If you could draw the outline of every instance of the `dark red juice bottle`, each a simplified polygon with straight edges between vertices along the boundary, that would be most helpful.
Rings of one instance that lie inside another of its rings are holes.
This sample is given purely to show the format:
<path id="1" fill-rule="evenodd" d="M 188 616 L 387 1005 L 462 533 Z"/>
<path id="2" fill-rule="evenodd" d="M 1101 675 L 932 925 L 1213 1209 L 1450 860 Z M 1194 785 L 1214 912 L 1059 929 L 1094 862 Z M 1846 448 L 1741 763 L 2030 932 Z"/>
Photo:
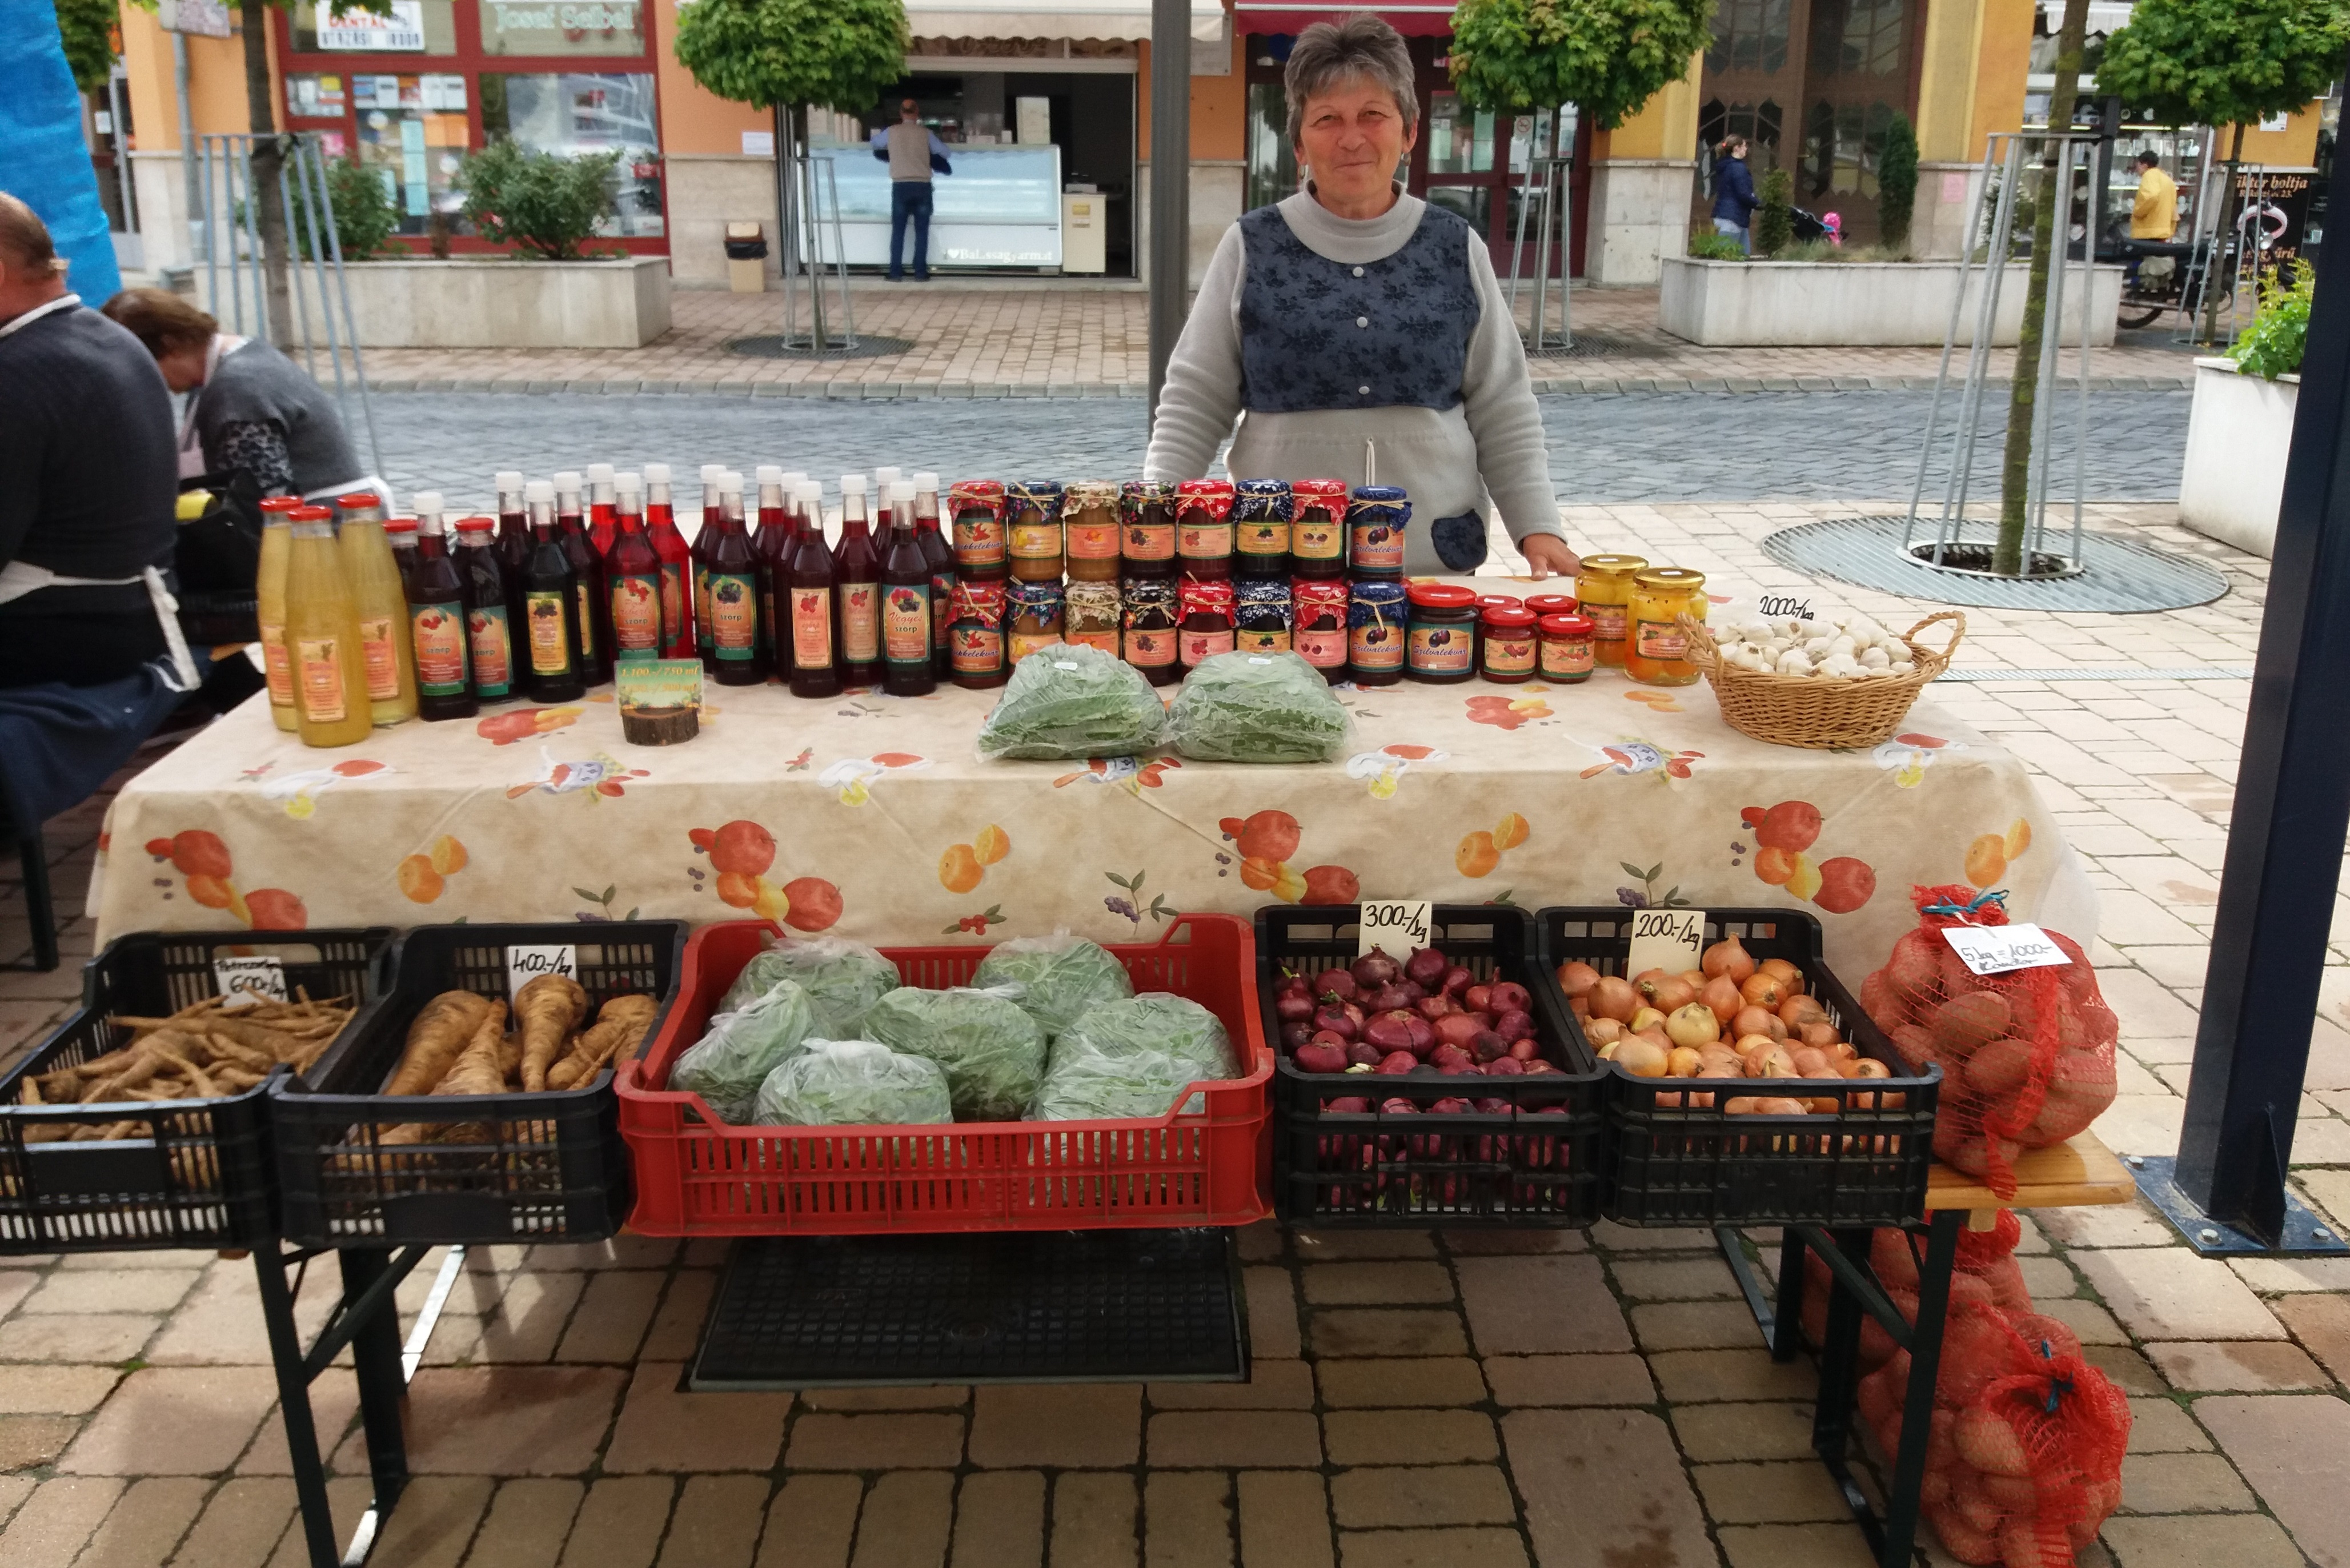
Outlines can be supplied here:
<path id="1" fill-rule="evenodd" d="M 719 530 L 707 553 L 708 594 L 712 608 L 712 677 L 721 685 L 736 686 L 763 683 L 767 672 L 761 631 L 759 563 L 743 517 L 741 474 L 729 471 L 719 479 Z"/>
<path id="2" fill-rule="evenodd" d="M 616 475 L 613 537 L 604 558 L 613 654 L 616 661 L 630 658 L 657 658 L 661 656 L 662 634 L 661 564 L 644 526 L 641 477 L 633 472 Z"/>
<path id="3" fill-rule="evenodd" d="M 430 722 L 474 717 L 479 704 L 471 691 L 463 584 L 445 544 L 438 494 L 420 493 L 415 558 L 406 584 L 411 645 L 414 656 L 420 717 Z M 434 504 L 425 511 L 421 504 L 429 497 Z"/>
<path id="4" fill-rule="evenodd" d="M 722 464 L 703 464 L 701 469 L 702 507 L 691 549 L 694 623 L 697 649 L 707 671 L 715 671 L 711 630 L 711 608 L 708 597 L 709 556 L 715 541 L 720 511 L 718 481 L 726 471 Z"/>
<path id="5" fill-rule="evenodd" d="M 579 602 L 577 582 L 556 520 L 555 487 L 546 481 L 532 481 L 526 489 L 532 546 L 522 585 L 525 613 L 522 663 L 525 672 L 525 692 L 535 701 L 552 703 L 574 701 L 584 695 L 585 684 L 580 670 L 578 639 L 573 629 Z"/>
<path id="6" fill-rule="evenodd" d="M 646 524 L 650 543 L 660 563 L 661 633 L 660 650 L 663 659 L 696 658 L 698 651 L 692 612 L 691 576 L 692 561 L 690 547 L 675 524 L 671 496 L 671 472 L 669 464 L 648 463 L 644 471 L 646 485 Z"/>
<path id="7" fill-rule="evenodd" d="M 788 672 L 787 634 L 778 613 L 780 589 L 788 572 L 788 561 L 795 526 L 791 507 L 797 484 L 805 480 L 805 473 L 786 472 L 775 465 L 761 465 L 756 472 L 758 489 L 758 522 L 752 542 L 758 569 L 762 649 L 772 672 Z"/>
<path id="8" fill-rule="evenodd" d="M 956 566 L 952 550 L 941 530 L 939 474 L 923 470 L 913 476 L 915 539 L 929 566 L 933 675 L 942 680 L 951 675 L 951 606 L 956 580 Z"/>
<path id="9" fill-rule="evenodd" d="M 493 522 L 484 516 L 459 522 L 457 565 L 463 587 L 471 692 L 483 705 L 511 701 L 518 696 L 511 628 L 507 618 L 508 588 L 496 550 Z"/>
<path id="10" fill-rule="evenodd" d="M 598 462 L 589 464 L 587 472 L 588 523 L 591 545 L 599 558 L 608 552 L 614 536 L 616 514 L 616 475 L 613 464 Z"/>
<path id="11" fill-rule="evenodd" d="M 915 523 L 916 493 L 914 484 L 901 481 L 893 486 L 889 514 L 890 524 L 881 574 L 884 691 L 897 696 L 925 696 L 937 689 L 931 624 L 938 607 L 931 602 L 931 565 L 920 546 Z"/>
<path id="12" fill-rule="evenodd" d="M 495 477 L 499 514 L 498 531 L 493 551 L 498 562 L 508 599 L 507 625 L 515 639 L 516 669 L 520 668 L 520 651 L 525 649 L 527 625 L 522 597 L 532 546 L 525 499 L 526 488 L 523 475 L 517 471 L 500 471 Z"/>
<path id="13" fill-rule="evenodd" d="M 790 660 L 788 682 L 795 697 L 826 698 L 837 695 L 841 689 L 839 649 L 834 609 L 837 566 L 825 535 L 821 486 L 812 482 L 801 489 L 802 522 L 795 535 L 786 581 Z"/>
<path id="14" fill-rule="evenodd" d="M 879 597 L 880 560 L 868 525 L 865 474 L 844 474 L 842 537 L 835 559 L 835 596 L 843 680 L 848 686 L 873 686 L 881 681 L 881 657 Z"/>
<path id="15" fill-rule="evenodd" d="M 573 573 L 575 601 L 572 627 L 579 677 L 588 686 L 608 683 L 612 678 L 610 649 L 611 639 L 601 562 L 592 544 L 581 503 L 581 475 L 567 470 L 556 475 L 557 535 Z"/>

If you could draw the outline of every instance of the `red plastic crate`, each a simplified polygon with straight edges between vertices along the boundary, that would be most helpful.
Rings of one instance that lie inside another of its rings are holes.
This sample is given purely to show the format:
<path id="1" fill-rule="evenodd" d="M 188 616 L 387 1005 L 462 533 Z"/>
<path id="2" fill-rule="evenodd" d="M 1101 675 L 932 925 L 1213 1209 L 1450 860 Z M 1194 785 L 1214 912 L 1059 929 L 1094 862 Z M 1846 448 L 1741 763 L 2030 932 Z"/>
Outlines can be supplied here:
<path id="1" fill-rule="evenodd" d="M 652 1045 L 617 1075 L 619 1123 L 635 1167 L 637 1199 L 631 1228 L 653 1235 L 808 1235 L 1240 1225 L 1269 1215 L 1268 1086 L 1274 1063 L 1258 1019 L 1253 930 L 1233 916 L 1180 915 L 1159 943 L 1107 945 L 1125 964 L 1138 992 L 1170 992 L 1203 1004 L 1220 1019 L 1250 1073 L 1238 1080 L 1201 1083 L 1206 1110 L 1150 1119 L 951 1124 L 892 1127 L 734 1127 L 719 1121 L 699 1096 L 664 1088 L 672 1062 L 703 1033 L 712 1008 L 776 925 L 758 920 L 704 925 L 688 939 L 680 992 Z M 907 985 L 935 989 L 967 983 L 988 950 L 978 946 L 883 948 Z"/>

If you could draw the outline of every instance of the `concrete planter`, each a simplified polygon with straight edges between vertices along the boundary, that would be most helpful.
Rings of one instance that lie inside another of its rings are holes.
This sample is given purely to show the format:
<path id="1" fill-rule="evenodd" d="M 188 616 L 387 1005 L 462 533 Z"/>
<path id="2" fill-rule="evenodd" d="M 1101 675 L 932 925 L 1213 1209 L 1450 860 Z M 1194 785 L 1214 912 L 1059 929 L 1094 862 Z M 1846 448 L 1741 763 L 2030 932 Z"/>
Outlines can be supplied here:
<path id="1" fill-rule="evenodd" d="M 671 280 L 667 257 L 551 262 L 498 258 L 379 260 L 348 264 L 344 269 L 360 345 L 366 348 L 635 348 L 654 340 L 671 327 Z M 322 347 L 325 335 L 312 300 L 311 330 Z"/>
<path id="2" fill-rule="evenodd" d="M 1960 266 L 1956 261 L 1890 263 L 1734 262 L 1669 256 L 1664 262 L 1658 322 L 1664 331 L 1702 346 L 1940 346 L 1945 338 Z M 2093 346 L 2110 346 L 2114 340 L 2122 281 L 2119 266 L 2098 266 L 2094 271 L 2089 321 Z M 1994 346 L 2013 345 L 2018 339 L 2029 269 L 2020 263 L 2008 267 L 1991 334 Z M 1971 344 L 1983 274 L 1971 272 L 1959 326 L 1960 344 Z M 2077 344 L 2081 322 L 2077 299 L 2065 301 L 2065 341 Z"/>
<path id="3" fill-rule="evenodd" d="M 2265 558 L 2272 555 L 2286 462 L 2297 402 L 2298 375 L 2286 375 L 2273 381 L 2241 372 L 2226 358 L 2199 357 L 2179 493 L 2179 520 L 2187 527 Z"/>

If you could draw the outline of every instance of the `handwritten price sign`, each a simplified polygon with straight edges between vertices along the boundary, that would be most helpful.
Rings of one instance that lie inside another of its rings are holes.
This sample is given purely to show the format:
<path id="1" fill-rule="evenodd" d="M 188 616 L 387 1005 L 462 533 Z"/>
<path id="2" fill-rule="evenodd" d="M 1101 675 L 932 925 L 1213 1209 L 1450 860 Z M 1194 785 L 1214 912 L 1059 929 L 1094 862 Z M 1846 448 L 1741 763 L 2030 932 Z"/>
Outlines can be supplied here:
<path id="1" fill-rule="evenodd" d="M 2002 927 L 1945 927 L 1942 933 L 1957 954 L 1974 975 L 1986 976 L 2038 967 L 2067 966 L 2072 961 L 2037 924 L 2012 924 Z"/>
<path id="2" fill-rule="evenodd" d="M 1680 909 L 1652 909 L 1633 911 L 1629 950 L 1624 972 L 1627 978 L 1638 975 L 1655 967 L 1677 974 L 1698 967 L 1704 932 L 1704 911 Z"/>
<path id="3" fill-rule="evenodd" d="M 559 975 L 576 980 L 577 971 L 577 947 L 572 945 L 515 945 L 506 950 L 509 997 L 510 1002 L 530 981 L 544 975 Z"/>
<path id="4" fill-rule="evenodd" d="M 267 956 L 220 956 L 212 961 L 218 992 L 231 1008 L 252 1005 L 262 1000 L 283 1002 L 291 1000 L 281 960 Z"/>
<path id="5" fill-rule="evenodd" d="M 1424 900 L 1413 901 L 1365 901 L 1360 907 L 1358 957 L 1369 954 L 1376 947 L 1400 962 L 1413 950 L 1429 946 L 1432 926 L 1432 902 Z"/>

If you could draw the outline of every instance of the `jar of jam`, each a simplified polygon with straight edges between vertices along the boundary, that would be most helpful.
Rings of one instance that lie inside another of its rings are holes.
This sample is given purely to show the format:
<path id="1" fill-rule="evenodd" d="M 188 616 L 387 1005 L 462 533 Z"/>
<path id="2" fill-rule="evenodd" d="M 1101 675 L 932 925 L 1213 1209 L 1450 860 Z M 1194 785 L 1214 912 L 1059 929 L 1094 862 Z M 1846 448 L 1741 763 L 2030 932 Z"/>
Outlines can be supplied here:
<path id="1" fill-rule="evenodd" d="M 1023 659 L 1043 648 L 1063 642 L 1063 587 L 1057 579 L 1048 582 L 1015 580 L 1007 586 L 1006 612 L 1010 621 L 1006 649 L 1006 664 L 1015 667 Z"/>
<path id="2" fill-rule="evenodd" d="M 1409 629 L 1406 673 L 1414 681 L 1450 683 L 1467 680 L 1475 673 L 1474 651 L 1478 619 L 1478 595 L 1471 588 L 1445 583 L 1412 583 L 1409 587 Z"/>
<path id="3" fill-rule="evenodd" d="M 1353 680 L 1360 686 L 1384 686 L 1397 683 L 1403 676 L 1409 620 L 1404 583 L 1379 579 L 1357 579 L 1350 585 L 1348 617 L 1350 669 Z"/>
<path id="4" fill-rule="evenodd" d="M 1066 587 L 1063 641 L 1092 646 L 1117 658 L 1120 655 L 1121 590 L 1117 581 L 1073 580 Z"/>
<path id="5" fill-rule="evenodd" d="M 1636 575 L 1629 604 L 1629 635 L 1626 664 L 1627 674 L 1633 680 L 1650 685 L 1677 686 L 1696 683 L 1700 673 L 1690 653 L 1688 635 L 1678 620 L 1683 614 L 1700 622 L 1706 618 L 1705 575 L 1687 568 L 1662 567 L 1644 570 Z"/>
<path id="6" fill-rule="evenodd" d="M 1349 492 L 1343 480 L 1296 480 L 1290 484 L 1292 515 L 1289 549 L 1293 576 L 1312 579 L 1336 578 L 1344 576 L 1347 538 L 1345 524 Z"/>
<path id="7" fill-rule="evenodd" d="M 1177 487 L 1177 552 L 1186 576 L 1205 579 L 1222 579 L 1232 576 L 1235 528 L 1232 518 L 1236 489 L 1231 481 L 1201 479 L 1181 482 Z"/>
<path id="8" fill-rule="evenodd" d="M 1004 524 L 1012 577 L 1020 581 L 1060 583 L 1064 574 L 1063 491 L 1059 483 L 1049 481 L 1014 482 L 1005 487 Z"/>
<path id="9" fill-rule="evenodd" d="M 1334 684 L 1348 679 L 1349 585 L 1342 579 L 1294 577 L 1291 583 L 1292 649 Z"/>
<path id="10" fill-rule="evenodd" d="M 1289 483 L 1278 480 L 1246 480 L 1238 482 L 1233 510 L 1235 576 L 1244 578 L 1287 580 L 1293 508 Z"/>
<path id="11" fill-rule="evenodd" d="M 1598 665 L 1621 668 L 1625 665 L 1627 618 L 1634 575 L 1648 566 L 1645 557 L 1623 554 L 1601 554 L 1583 556 L 1576 588 L 1581 612 L 1592 621 L 1596 661 Z"/>
<path id="12" fill-rule="evenodd" d="M 1123 657 L 1154 685 L 1166 685 L 1180 680 L 1181 672 L 1178 665 L 1177 586 L 1170 577 L 1127 578 L 1124 585 Z"/>
<path id="13" fill-rule="evenodd" d="M 1580 607 L 1577 599 L 1573 595 L 1560 594 L 1539 594 L 1526 597 L 1523 607 L 1539 617 L 1578 613 Z"/>
<path id="14" fill-rule="evenodd" d="M 1530 680 L 1537 669 L 1539 639 L 1536 616 L 1529 609 L 1513 606 L 1488 606 L 1481 614 L 1480 669 L 1486 681 L 1513 685 Z"/>
<path id="15" fill-rule="evenodd" d="M 1540 633 L 1539 672 L 1545 680 L 1559 683 L 1577 683 L 1588 680 L 1595 664 L 1592 621 L 1581 613 L 1566 613 L 1542 617 L 1537 628 Z"/>
<path id="16" fill-rule="evenodd" d="M 951 679 L 959 686 L 981 689 L 1001 686 L 1008 678 L 1003 635 L 1006 584 L 1000 580 L 983 580 L 959 576 L 951 603 L 950 651 Z"/>
<path id="17" fill-rule="evenodd" d="M 1235 582 L 1236 601 L 1233 613 L 1236 650 L 1257 654 L 1290 651 L 1292 645 L 1292 587 L 1287 577 L 1268 578 L 1243 576 Z"/>
<path id="18" fill-rule="evenodd" d="M 1402 574 L 1406 551 L 1406 535 L 1411 509 L 1406 490 L 1392 486 L 1366 486 L 1355 488 L 1347 513 L 1348 572 L 1356 577 L 1397 577 Z"/>
<path id="19" fill-rule="evenodd" d="M 1122 576 L 1128 578 L 1172 576 L 1176 546 L 1176 485 L 1165 482 L 1126 481 L 1121 488 L 1121 546 Z"/>
<path id="20" fill-rule="evenodd" d="M 1003 576 L 1006 559 L 1003 518 L 1005 488 L 1000 481 L 967 480 L 955 483 L 949 492 L 953 548 L 958 576 Z"/>
<path id="21" fill-rule="evenodd" d="M 1063 530 L 1067 575 L 1072 582 L 1116 582 L 1119 576 L 1120 545 L 1118 486 L 1107 481 L 1078 481 L 1068 483 L 1064 493 Z"/>
<path id="22" fill-rule="evenodd" d="M 1235 593 L 1231 581 L 1202 581 L 1187 577 L 1179 587 L 1179 658 L 1186 674 L 1211 657 L 1235 650 L 1236 638 L 1234 620 Z"/>

